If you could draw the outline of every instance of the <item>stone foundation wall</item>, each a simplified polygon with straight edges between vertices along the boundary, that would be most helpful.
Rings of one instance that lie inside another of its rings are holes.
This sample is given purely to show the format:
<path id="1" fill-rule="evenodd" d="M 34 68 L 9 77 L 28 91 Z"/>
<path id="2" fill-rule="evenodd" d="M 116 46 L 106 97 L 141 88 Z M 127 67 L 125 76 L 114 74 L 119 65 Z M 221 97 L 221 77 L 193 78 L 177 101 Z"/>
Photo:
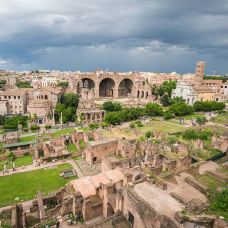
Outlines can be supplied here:
<path id="1" fill-rule="evenodd" d="M 201 192 L 204 194 L 207 194 L 208 190 L 209 189 L 205 186 L 201 184 L 194 179 L 190 177 L 186 177 L 185 176 L 184 181 Z"/>

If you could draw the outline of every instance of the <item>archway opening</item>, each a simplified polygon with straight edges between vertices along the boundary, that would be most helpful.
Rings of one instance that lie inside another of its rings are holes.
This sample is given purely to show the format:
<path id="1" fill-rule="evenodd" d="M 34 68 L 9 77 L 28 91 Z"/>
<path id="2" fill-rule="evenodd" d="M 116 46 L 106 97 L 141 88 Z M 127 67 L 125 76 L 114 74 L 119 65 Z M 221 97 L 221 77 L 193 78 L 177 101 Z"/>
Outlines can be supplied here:
<path id="1" fill-rule="evenodd" d="M 99 96 L 102 97 L 113 97 L 114 95 L 115 81 L 110 78 L 106 78 L 102 80 L 99 85 Z"/>
<path id="2" fill-rule="evenodd" d="M 83 78 L 82 81 L 82 87 L 84 88 L 91 89 L 95 88 L 95 83 L 92 79 L 88 78 Z"/>
<path id="3" fill-rule="evenodd" d="M 129 96 L 132 92 L 133 84 L 132 80 L 128 79 L 124 79 L 120 82 L 118 90 L 118 96 L 121 97 L 125 97 Z"/>
<path id="4" fill-rule="evenodd" d="M 81 92 L 82 88 L 85 88 L 90 90 L 94 88 L 95 88 L 95 83 L 92 79 L 88 78 L 84 78 L 80 80 L 77 85 L 77 94 L 80 94 L 81 96 Z"/>

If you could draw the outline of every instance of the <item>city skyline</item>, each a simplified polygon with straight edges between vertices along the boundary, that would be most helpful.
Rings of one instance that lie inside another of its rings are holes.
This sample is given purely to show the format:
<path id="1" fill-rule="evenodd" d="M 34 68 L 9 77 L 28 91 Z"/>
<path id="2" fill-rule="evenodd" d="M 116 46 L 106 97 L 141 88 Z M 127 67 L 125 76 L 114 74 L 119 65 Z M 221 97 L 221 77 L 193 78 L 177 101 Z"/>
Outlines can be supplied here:
<path id="1" fill-rule="evenodd" d="M 29 0 L 11 1 L 1 0 L 0 23 L 1 28 L 0 37 L 0 69 L 25 70 L 40 69 L 80 71 L 92 71 L 97 68 L 107 69 L 111 71 L 142 71 L 163 72 L 194 73 L 196 61 L 201 60 L 206 61 L 206 74 L 228 74 L 227 62 L 228 52 L 228 27 L 226 22 L 228 18 L 228 4 L 226 0 L 212 1 L 213 0 L 199 2 L 195 0 L 190 2 L 175 0 L 171 2 L 166 0 L 160 1 L 128 1 L 105 1 L 101 0 L 80 2 L 70 0 L 64 1 L 42 0 L 38 2 Z"/>

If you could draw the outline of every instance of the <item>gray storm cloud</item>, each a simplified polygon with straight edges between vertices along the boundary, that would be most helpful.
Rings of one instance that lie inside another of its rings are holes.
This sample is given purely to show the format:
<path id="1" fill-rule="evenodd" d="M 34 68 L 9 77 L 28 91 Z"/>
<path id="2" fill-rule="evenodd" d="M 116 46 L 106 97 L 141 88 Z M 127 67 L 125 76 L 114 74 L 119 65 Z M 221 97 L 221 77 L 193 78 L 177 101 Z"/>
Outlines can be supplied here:
<path id="1" fill-rule="evenodd" d="M 0 0 L 0 68 L 26 69 L 43 68 L 65 70 L 93 70 L 98 67 L 107 68 L 111 70 L 122 71 L 136 70 L 141 71 L 167 71 L 190 72 L 194 71 L 194 65 L 197 60 L 202 59 L 208 63 L 207 70 L 208 74 L 213 70 L 221 74 L 228 73 L 228 67 L 226 63 L 228 59 L 228 0 L 222 0 L 191 0 L 162 0 L 158 1 L 154 0 L 67 0 Z"/>

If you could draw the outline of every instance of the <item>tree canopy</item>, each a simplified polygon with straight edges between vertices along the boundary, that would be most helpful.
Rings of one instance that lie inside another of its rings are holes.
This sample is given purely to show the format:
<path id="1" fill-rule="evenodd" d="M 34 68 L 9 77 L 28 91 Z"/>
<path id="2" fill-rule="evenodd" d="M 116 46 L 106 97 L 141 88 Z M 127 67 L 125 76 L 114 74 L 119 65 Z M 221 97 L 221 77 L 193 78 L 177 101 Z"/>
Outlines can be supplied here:
<path id="1" fill-rule="evenodd" d="M 76 119 L 76 110 L 78 106 L 79 99 L 78 95 L 77 95 L 73 93 L 65 93 L 65 94 L 61 96 L 60 101 L 61 102 L 57 104 L 55 109 L 56 113 L 56 118 L 59 120 L 62 112 L 63 122 L 63 123 L 67 123 L 69 121 L 75 121 Z"/>
<path id="2" fill-rule="evenodd" d="M 169 111 L 177 116 L 182 116 L 190 114 L 192 114 L 194 111 L 193 107 L 188 105 L 184 102 L 175 102 L 177 103 L 173 103 L 169 108 Z"/>
<path id="3" fill-rule="evenodd" d="M 107 112 L 120 111 L 122 108 L 120 103 L 109 101 L 105 102 L 104 101 L 103 108 L 103 109 L 107 111 Z"/>

